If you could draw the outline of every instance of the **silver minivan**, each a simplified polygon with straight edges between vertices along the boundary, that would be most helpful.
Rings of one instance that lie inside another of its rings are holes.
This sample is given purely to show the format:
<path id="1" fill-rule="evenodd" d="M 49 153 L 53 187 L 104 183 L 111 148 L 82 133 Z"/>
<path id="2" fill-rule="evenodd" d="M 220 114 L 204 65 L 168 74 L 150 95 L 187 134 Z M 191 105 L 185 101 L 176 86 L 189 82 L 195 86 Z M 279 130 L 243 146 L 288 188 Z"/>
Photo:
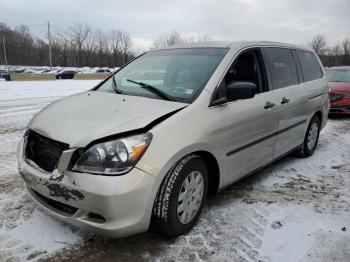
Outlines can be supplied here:
<path id="1" fill-rule="evenodd" d="M 44 210 L 61 219 L 83 228 L 112 237 L 122 237 L 146 231 L 149 227 L 171 237 L 176 237 L 189 231 L 198 220 L 207 195 L 216 192 L 291 152 L 303 157 L 311 156 L 316 148 L 320 131 L 326 125 L 329 107 L 328 89 L 323 66 L 315 53 L 303 47 L 283 43 L 242 41 L 200 43 L 149 51 L 135 59 L 91 90 L 61 99 L 51 104 L 34 116 L 18 146 L 19 171 L 31 196 Z"/>

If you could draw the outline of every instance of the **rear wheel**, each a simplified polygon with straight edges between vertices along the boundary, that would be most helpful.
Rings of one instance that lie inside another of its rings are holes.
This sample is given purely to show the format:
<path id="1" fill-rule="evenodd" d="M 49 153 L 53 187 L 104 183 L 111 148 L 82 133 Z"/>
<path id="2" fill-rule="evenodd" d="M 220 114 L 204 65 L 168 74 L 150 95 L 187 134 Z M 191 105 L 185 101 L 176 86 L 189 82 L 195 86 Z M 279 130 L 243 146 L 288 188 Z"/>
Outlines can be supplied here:
<path id="1" fill-rule="evenodd" d="M 300 147 L 296 152 L 296 155 L 300 157 L 307 157 L 311 156 L 314 152 L 317 146 L 321 127 L 321 123 L 319 118 L 316 114 L 311 120 L 308 127 L 303 143 Z"/>
<path id="2" fill-rule="evenodd" d="M 194 154 L 191 154 L 180 160 L 177 164 L 165 177 L 160 187 L 154 204 L 153 213 L 151 224 L 152 229 L 170 237 L 175 237 L 187 233 L 195 224 L 197 222 L 203 207 L 207 192 L 208 186 L 208 175 L 206 166 L 202 158 Z"/>

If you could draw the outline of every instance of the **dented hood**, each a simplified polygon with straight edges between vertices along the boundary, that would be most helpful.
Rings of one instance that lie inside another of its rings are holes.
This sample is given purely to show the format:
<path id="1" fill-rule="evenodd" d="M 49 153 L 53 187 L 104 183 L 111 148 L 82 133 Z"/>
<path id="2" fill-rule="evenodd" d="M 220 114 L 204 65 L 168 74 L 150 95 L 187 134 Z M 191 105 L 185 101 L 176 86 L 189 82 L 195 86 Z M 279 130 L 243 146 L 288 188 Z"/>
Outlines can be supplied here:
<path id="1" fill-rule="evenodd" d="M 67 143 L 72 147 L 83 147 L 97 139 L 112 135 L 145 127 L 153 121 L 161 117 L 178 109 L 184 108 L 187 104 L 156 99 L 134 96 L 129 96 L 103 92 L 91 91 L 67 97 L 57 101 L 51 104 L 35 115 L 29 124 L 29 128 L 45 136 L 61 142 Z"/>

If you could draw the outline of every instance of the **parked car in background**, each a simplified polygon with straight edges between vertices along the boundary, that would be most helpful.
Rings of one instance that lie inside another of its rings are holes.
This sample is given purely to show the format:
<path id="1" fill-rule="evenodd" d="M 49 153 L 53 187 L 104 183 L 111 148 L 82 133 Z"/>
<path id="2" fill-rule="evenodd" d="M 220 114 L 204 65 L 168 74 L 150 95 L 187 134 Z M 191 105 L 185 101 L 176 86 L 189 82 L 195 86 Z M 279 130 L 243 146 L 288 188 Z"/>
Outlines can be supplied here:
<path id="1" fill-rule="evenodd" d="M 56 79 L 74 79 L 74 77 L 76 73 L 75 71 L 71 70 L 62 70 L 62 71 L 56 74 Z"/>
<path id="2" fill-rule="evenodd" d="M 109 73 L 112 72 L 108 69 L 98 69 L 94 72 L 97 73 Z"/>
<path id="3" fill-rule="evenodd" d="M 36 69 L 36 71 L 32 73 L 35 74 L 44 74 L 49 72 L 51 70 L 47 69 Z"/>
<path id="4" fill-rule="evenodd" d="M 10 75 L 10 73 L 6 70 L 0 70 L 0 78 L 7 80 L 5 81 L 9 81 L 11 80 Z"/>
<path id="5" fill-rule="evenodd" d="M 36 70 L 32 68 L 26 68 L 23 72 L 23 73 L 30 74 L 36 73 Z"/>
<path id="6" fill-rule="evenodd" d="M 15 68 L 12 70 L 14 74 L 15 73 L 24 73 L 25 69 L 26 68 L 18 67 L 20 68 Z"/>
<path id="7" fill-rule="evenodd" d="M 46 72 L 43 73 L 47 74 L 52 74 L 57 75 L 60 71 L 61 73 L 61 69 L 54 69 L 50 70 Z"/>
<path id="8" fill-rule="evenodd" d="M 272 42 L 242 42 L 216 42 L 184 45 L 176 47 L 150 51 L 137 58 L 89 91 L 61 99 L 36 114 L 30 122 L 27 130 L 18 145 L 18 157 L 19 171 L 32 198 L 48 212 L 63 220 L 95 232 L 113 237 L 122 237 L 146 231 L 150 227 L 170 237 L 175 237 L 188 232 L 198 220 L 208 192 L 214 193 L 293 151 L 301 157 L 310 157 L 316 149 L 320 132 L 326 124 L 328 117 L 329 103 L 327 82 L 322 65 L 314 51 L 298 46 Z"/>
<path id="9" fill-rule="evenodd" d="M 350 115 L 350 66 L 340 66 L 338 67 L 332 67 L 327 69 L 327 76 L 329 83 L 328 82 L 329 88 L 329 94 L 331 105 L 329 114 Z"/>

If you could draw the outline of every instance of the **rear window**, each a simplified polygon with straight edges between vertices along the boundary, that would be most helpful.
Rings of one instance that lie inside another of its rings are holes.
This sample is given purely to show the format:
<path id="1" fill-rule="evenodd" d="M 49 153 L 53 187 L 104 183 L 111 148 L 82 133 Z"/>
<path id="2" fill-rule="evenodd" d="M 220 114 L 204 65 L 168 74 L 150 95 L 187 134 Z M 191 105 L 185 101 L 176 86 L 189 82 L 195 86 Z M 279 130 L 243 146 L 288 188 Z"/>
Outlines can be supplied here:
<path id="1" fill-rule="evenodd" d="M 306 51 L 298 50 L 296 50 L 297 55 L 302 69 L 304 80 L 305 82 L 314 80 L 322 78 L 323 76 L 322 70 L 317 58 L 316 57 L 314 53 Z"/>
<path id="2" fill-rule="evenodd" d="M 284 48 L 277 48 L 271 47 L 273 48 L 264 48 L 264 52 L 268 59 L 266 60 L 272 80 L 273 89 L 276 89 L 298 84 L 298 78 L 297 71 L 292 54 L 290 49 Z"/>

